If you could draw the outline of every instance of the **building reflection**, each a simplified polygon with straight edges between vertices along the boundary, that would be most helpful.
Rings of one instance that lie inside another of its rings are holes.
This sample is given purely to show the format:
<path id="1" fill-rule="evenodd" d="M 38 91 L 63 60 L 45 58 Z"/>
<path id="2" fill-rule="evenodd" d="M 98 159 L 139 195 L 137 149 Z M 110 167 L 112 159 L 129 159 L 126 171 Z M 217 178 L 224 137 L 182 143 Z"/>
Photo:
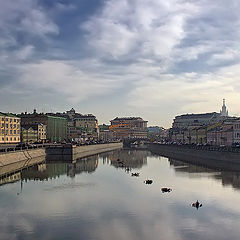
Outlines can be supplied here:
<path id="1" fill-rule="evenodd" d="M 109 162 L 107 162 L 111 165 L 112 165 L 117 168 L 121 167 L 125 168 L 138 169 L 142 168 L 142 166 L 147 164 L 147 159 L 148 153 L 147 151 L 135 150 L 118 150 L 116 151 L 115 151 L 108 153 L 107 158 Z M 120 166 L 119 164 L 119 160 L 124 163 L 124 166 Z"/>
<path id="2" fill-rule="evenodd" d="M 83 173 L 83 172 L 90 173 L 94 172 L 97 169 L 98 165 L 98 158 L 97 156 L 93 156 L 91 157 L 85 158 L 80 160 L 73 163 L 59 162 L 54 163 L 48 162 L 50 163 L 44 163 L 44 166 L 39 165 L 31 167 L 32 168 L 24 169 L 22 172 L 22 178 L 25 180 L 45 180 L 57 178 L 61 176 L 62 175 L 66 175 L 70 177 L 75 177 L 75 175 Z"/>
<path id="3" fill-rule="evenodd" d="M 25 168 L 19 169 L 17 165 L 15 169 L 11 166 L 11 171 L 7 172 L 5 170 L 4 174 L 0 175 L 0 185 L 16 182 L 20 180 L 26 182 L 30 180 L 39 181 L 45 181 L 51 179 L 59 178 L 62 175 L 66 175 L 70 177 L 75 177 L 75 175 L 80 174 L 85 172 L 88 173 L 93 173 L 97 169 L 98 165 L 98 156 L 87 157 L 73 163 L 65 162 L 57 162 L 53 163 L 49 162 L 49 163 L 45 161 Z"/>
<path id="4" fill-rule="evenodd" d="M 217 169 L 212 167 L 213 166 L 203 166 L 199 164 L 193 164 L 184 162 L 179 160 L 168 158 L 170 164 L 174 169 L 177 175 L 178 174 L 187 174 L 189 178 L 210 177 L 217 180 L 221 181 L 222 185 L 225 186 L 231 186 L 236 189 L 240 189 L 240 171 L 229 171 L 225 170 L 225 168 L 222 169 L 218 167 Z"/>

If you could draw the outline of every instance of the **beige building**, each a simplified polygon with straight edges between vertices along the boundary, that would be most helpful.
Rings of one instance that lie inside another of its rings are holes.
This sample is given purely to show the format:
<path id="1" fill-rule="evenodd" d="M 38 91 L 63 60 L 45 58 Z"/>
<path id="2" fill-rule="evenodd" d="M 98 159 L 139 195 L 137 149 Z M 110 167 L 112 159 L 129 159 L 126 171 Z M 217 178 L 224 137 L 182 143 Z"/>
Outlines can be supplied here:
<path id="1" fill-rule="evenodd" d="M 72 109 L 66 112 L 62 113 L 56 113 L 60 116 L 65 117 L 67 120 L 67 139 L 71 140 L 75 140 L 83 138 L 84 139 L 97 139 L 99 136 L 98 120 L 97 119 L 94 115 L 90 114 L 85 115 L 78 113 L 72 108 Z"/>
<path id="2" fill-rule="evenodd" d="M 119 118 L 117 117 L 109 122 L 111 122 L 109 129 L 113 134 L 114 138 L 121 139 L 141 139 L 139 138 L 145 139 L 149 136 L 146 135 L 148 134 L 147 127 L 147 121 L 144 120 L 140 117 L 127 117 Z"/>
<path id="3" fill-rule="evenodd" d="M 12 114 L 8 113 L 4 113 L 0 112 L 0 144 L 20 143 L 20 118 Z"/>
<path id="4" fill-rule="evenodd" d="M 37 142 L 42 143 L 46 142 L 46 138 L 47 134 L 46 129 L 46 125 L 39 123 L 35 123 L 37 124 L 27 125 L 22 125 L 21 130 L 21 142 L 28 143 L 32 143 Z"/>

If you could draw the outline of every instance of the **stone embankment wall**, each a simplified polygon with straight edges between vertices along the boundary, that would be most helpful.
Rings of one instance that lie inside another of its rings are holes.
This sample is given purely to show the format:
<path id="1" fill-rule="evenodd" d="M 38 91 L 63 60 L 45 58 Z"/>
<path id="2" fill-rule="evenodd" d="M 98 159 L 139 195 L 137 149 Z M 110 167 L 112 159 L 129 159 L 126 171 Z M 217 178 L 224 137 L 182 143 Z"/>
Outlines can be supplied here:
<path id="1" fill-rule="evenodd" d="M 196 164 L 200 164 L 209 167 L 217 169 L 221 169 L 234 170 L 240 169 L 240 153 L 238 152 L 218 151 L 214 151 L 199 149 L 192 149 L 185 146 L 166 145 L 156 144 L 149 144 L 148 147 L 150 151 L 156 154 L 170 158 L 184 161 Z"/>
<path id="2" fill-rule="evenodd" d="M 107 144 L 99 144 L 95 145 L 79 146 L 74 146 L 68 145 L 56 147 L 50 147 L 46 149 L 46 157 L 47 161 L 74 161 L 78 159 L 105 152 L 114 150 L 119 149 L 123 147 L 123 143 L 111 143 Z"/>
<path id="3" fill-rule="evenodd" d="M 114 150 L 119 149 L 123 147 L 123 144 L 121 143 L 110 143 L 108 144 L 104 144 L 92 145 L 86 146 L 74 147 L 73 150 L 73 154 L 74 160 L 78 159 L 79 158 L 87 157 L 92 155 L 99 154 L 105 152 Z"/>
<path id="4" fill-rule="evenodd" d="M 103 144 L 84 146 L 73 146 L 69 145 L 65 146 L 58 146 L 47 149 L 43 148 L 39 149 L 34 149 L 12 152 L 4 153 L 0 154 L 0 176 L 9 173 L 13 172 L 26 167 L 31 166 L 37 163 L 43 162 L 45 160 L 53 160 L 60 161 L 62 160 L 73 161 L 80 158 L 86 157 L 97 154 L 122 148 L 122 143 L 110 143 L 108 144 Z"/>
<path id="5" fill-rule="evenodd" d="M 29 150 L 26 150 L 22 151 L 12 152 L 0 154 L 0 175 L 2 175 L 16 171 L 25 167 L 33 165 L 40 162 L 44 161 L 45 159 L 46 154 L 45 153 L 45 149 L 33 149 Z"/>

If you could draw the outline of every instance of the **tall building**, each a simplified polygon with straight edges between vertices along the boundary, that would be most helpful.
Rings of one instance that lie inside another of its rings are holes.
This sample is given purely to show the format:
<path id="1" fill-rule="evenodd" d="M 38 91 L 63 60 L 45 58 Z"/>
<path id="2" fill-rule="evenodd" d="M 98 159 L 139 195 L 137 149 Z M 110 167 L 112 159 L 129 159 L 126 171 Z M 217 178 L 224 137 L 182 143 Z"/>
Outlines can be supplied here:
<path id="1" fill-rule="evenodd" d="M 110 130 L 113 134 L 115 138 L 120 139 L 132 139 L 147 138 L 147 121 L 146 121 L 139 117 L 127 117 L 119 118 L 117 117 L 109 122 L 111 122 L 111 124 L 109 128 Z"/>
<path id="2" fill-rule="evenodd" d="M 49 113 L 45 114 L 41 113 L 37 113 L 35 109 L 33 113 L 23 113 L 18 116 L 21 118 L 21 122 L 23 126 L 39 124 L 40 123 L 44 125 L 46 125 L 46 130 L 47 134 L 46 135 L 47 141 L 52 142 L 60 142 L 67 139 L 67 119 L 63 117 L 58 116 L 55 114 Z"/>
<path id="3" fill-rule="evenodd" d="M 223 103 L 222 110 L 220 110 L 220 115 L 224 117 L 227 117 L 228 116 L 228 112 L 225 104 L 225 99 L 223 99 Z"/>
<path id="4" fill-rule="evenodd" d="M 0 143 L 19 143 L 20 141 L 20 118 L 15 115 L 8 113 L 4 113 L 0 112 Z"/>

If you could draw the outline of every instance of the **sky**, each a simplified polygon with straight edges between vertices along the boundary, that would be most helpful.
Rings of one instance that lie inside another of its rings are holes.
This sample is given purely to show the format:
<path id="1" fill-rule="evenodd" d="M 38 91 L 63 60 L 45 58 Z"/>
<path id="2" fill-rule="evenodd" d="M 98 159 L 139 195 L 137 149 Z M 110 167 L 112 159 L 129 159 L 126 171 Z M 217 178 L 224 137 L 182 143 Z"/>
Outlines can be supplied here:
<path id="1" fill-rule="evenodd" d="M 240 94 L 240 0 L 234 0 L 108 0 L 0 0 L 0 111 L 17 113 L 26 111 L 31 112 L 35 108 L 40 112 L 63 112 L 72 108 L 81 113 L 92 113 L 97 116 L 99 123 L 107 123 L 117 116 L 139 116 L 148 121 L 149 125 L 157 125 L 170 128 L 174 116 L 186 113 L 198 113 L 219 111 L 224 97 L 231 116 L 240 116 L 240 110 L 239 106 Z"/>

